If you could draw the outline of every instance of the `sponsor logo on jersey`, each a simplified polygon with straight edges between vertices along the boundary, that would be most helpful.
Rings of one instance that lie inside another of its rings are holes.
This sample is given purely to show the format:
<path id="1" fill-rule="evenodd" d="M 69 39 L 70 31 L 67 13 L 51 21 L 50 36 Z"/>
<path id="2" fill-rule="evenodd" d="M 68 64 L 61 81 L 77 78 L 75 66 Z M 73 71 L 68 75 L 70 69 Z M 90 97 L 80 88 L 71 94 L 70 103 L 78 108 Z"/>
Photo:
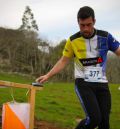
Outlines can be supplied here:
<path id="1" fill-rule="evenodd" d="M 103 62 L 103 61 L 102 57 L 94 57 L 96 58 L 92 58 L 80 59 L 79 60 L 82 64 L 84 66 L 89 66 L 99 64 Z"/>

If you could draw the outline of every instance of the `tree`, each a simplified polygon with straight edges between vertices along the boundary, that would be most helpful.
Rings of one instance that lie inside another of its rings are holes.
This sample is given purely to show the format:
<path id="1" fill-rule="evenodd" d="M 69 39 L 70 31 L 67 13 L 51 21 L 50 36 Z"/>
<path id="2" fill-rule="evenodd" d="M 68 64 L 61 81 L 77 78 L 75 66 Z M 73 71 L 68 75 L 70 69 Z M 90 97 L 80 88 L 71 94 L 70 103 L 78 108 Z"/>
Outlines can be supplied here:
<path id="1" fill-rule="evenodd" d="M 22 18 L 22 24 L 19 29 L 22 30 L 29 30 L 36 31 L 34 30 L 38 31 L 38 25 L 36 24 L 36 20 L 34 20 L 34 16 L 32 12 L 32 11 L 29 6 L 26 6 L 25 11 Z"/>
<path id="2" fill-rule="evenodd" d="M 27 59 L 26 59 L 29 64 L 31 68 L 31 73 L 33 74 L 35 71 L 37 64 L 38 60 L 37 62 L 38 57 L 37 59 L 38 55 L 37 56 L 38 51 L 38 35 L 37 30 L 38 32 L 38 27 L 36 23 L 36 20 L 34 20 L 34 16 L 32 12 L 32 11 L 29 6 L 26 6 L 25 11 L 22 18 L 22 24 L 19 29 L 20 31 L 21 29 L 23 33 L 24 33 L 26 41 L 27 45 L 26 43 L 26 48 L 25 52 L 27 55 Z"/>

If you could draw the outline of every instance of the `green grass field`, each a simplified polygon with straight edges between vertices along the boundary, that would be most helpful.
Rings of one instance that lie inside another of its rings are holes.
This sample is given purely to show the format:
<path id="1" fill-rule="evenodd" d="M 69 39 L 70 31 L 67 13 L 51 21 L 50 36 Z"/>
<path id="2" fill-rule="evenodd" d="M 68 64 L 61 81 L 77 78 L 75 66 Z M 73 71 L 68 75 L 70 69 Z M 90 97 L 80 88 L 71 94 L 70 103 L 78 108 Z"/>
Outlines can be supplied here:
<path id="1" fill-rule="evenodd" d="M 74 88 L 74 84 L 72 83 L 49 83 L 51 82 L 44 84 L 44 89 L 41 91 L 37 91 L 36 98 L 35 116 L 38 120 L 42 120 L 54 123 L 58 126 L 71 129 L 76 126 L 77 122 L 75 120 L 84 118 L 84 114 L 85 115 L 82 109 L 78 99 L 75 93 Z M 110 84 L 110 88 L 112 96 L 112 106 L 111 117 L 110 121 L 111 129 L 120 129 L 120 101 L 119 103 L 120 97 L 120 90 L 118 90 L 119 84 L 117 85 Z M 15 82 L 25 83 L 30 84 L 33 80 L 33 79 L 26 77 L 21 77 L 20 75 L 0 74 L 0 80 L 5 80 Z M 0 105 L 5 102 L 12 101 L 11 92 L 11 88 L 0 88 Z M 20 102 L 24 102 L 27 101 L 27 98 L 26 94 L 27 90 L 23 89 L 15 88 L 13 88 L 14 97 L 16 101 Z"/>

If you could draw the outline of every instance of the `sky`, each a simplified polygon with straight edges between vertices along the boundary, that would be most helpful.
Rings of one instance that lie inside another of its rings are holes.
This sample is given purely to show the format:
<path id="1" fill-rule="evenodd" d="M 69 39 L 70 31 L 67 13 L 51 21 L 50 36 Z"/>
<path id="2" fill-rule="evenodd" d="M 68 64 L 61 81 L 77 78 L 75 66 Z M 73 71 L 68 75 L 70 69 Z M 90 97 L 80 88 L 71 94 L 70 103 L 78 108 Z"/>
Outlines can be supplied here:
<path id="1" fill-rule="evenodd" d="M 96 21 L 95 28 L 105 30 L 109 32 L 119 41 L 120 41 L 120 1 L 118 0 L 0 0 L 0 17 L 1 15 L 0 22 L 0 26 L 3 27 L 11 28 L 15 29 L 19 28 L 22 23 L 22 17 L 26 6 L 30 6 L 31 9 L 35 19 L 39 28 L 39 35 L 44 39 L 46 39 L 51 42 L 51 45 L 56 45 L 58 44 L 60 40 L 67 39 L 73 34 L 79 31 L 79 29 L 77 21 L 77 13 L 80 7 L 85 6 L 90 6 L 94 9 L 96 18 Z"/>

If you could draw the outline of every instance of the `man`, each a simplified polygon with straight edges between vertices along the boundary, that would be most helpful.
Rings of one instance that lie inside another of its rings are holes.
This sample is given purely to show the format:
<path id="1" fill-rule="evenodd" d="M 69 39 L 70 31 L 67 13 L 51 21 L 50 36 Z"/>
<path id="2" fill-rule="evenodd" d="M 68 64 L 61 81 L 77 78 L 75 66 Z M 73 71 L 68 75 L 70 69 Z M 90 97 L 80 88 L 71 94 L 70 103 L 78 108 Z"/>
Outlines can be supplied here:
<path id="1" fill-rule="evenodd" d="M 36 81 L 42 83 L 46 81 L 51 77 L 56 74 L 63 69 L 72 57 L 74 57 L 75 65 L 75 89 L 78 96 L 81 102 L 83 108 L 86 114 L 86 118 L 81 121 L 75 129 L 94 129 L 98 126 L 98 129 L 110 129 L 109 124 L 109 118 L 111 106 L 111 97 L 110 92 L 108 86 L 108 81 L 106 77 L 106 64 L 107 52 L 110 50 L 117 54 L 116 55 L 120 56 L 120 43 L 114 39 L 112 35 L 109 33 L 105 31 L 95 29 L 94 26 L 95 22 L 96 22 L 95 18 L 94 11 L 91 7 L 85 6 L 79 9 L 77 17 L 78 23 L 81 31 L 71 36 L 66 43 L 65 47 L 63 51 L 63 55 L 61 58 L 51 70 L 51 71 L 47 73 L 47 74 L 36 79 Z"/>

